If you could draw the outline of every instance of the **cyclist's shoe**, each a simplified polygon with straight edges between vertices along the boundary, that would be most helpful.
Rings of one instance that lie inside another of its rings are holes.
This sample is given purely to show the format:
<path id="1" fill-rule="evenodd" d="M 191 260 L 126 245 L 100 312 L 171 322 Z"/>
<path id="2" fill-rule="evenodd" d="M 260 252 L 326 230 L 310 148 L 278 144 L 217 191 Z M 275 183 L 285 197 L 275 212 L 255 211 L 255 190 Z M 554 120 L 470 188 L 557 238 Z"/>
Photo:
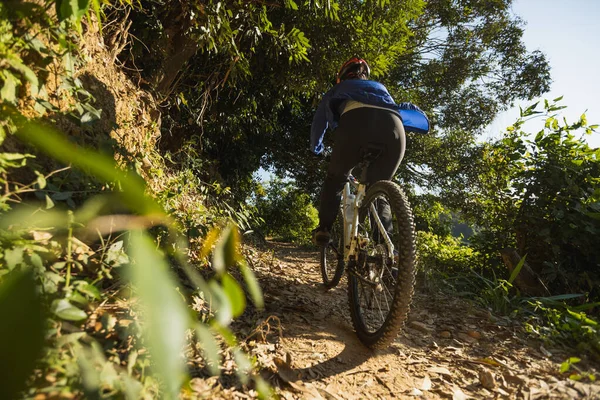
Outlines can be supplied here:
<path id="1" fill-rule="evenodd" d="M 330 233 L 327 228 L 317 227 L 312 231 L 312 235 L 313 243 L 318 246 L 324 246 L 328 245 L 331 236 Z"/>

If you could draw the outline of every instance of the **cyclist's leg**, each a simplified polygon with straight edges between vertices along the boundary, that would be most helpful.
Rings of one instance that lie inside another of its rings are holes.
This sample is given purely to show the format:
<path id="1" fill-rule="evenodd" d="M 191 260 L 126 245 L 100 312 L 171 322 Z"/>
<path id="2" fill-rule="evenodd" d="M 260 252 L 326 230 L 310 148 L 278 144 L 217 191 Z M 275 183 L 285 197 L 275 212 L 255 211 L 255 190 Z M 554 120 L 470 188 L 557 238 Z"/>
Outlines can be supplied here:
<path id="1" fill-rule="evenodd" d="M 373 110 L 379 114 L 373 127 L 373 134 L 369 139 L 369 143 L 376 143 L 383 146 L 383 150 L 379 157 L 371 163 L 367 172 L 367 185 L 382 180 L 391 180 L 399 167 L 405 151 L 405 135 L 404 128 L 400 119 L 396 114 L 381 110 Z M 391 209 L 389 203 L 384 199 L 379 199 L 376 204 L 377 212 L 386 231 L 390 234 L 392 229 Z M 382 239 L 378 233 L 378 229 L 374 229 L 373 235 L 376 241 L 381 242 Z"/>
<path id="2" fill-rule="evenodd" d="M 375 201 L 376 210 L 380 220 L 386 232 L 391 236 L 393 229 L 393 224 L 392 219 L 391 208 L 388 201 L 384 198 L 380 198 Z M 379 229 L 376 221 L 372 220 L 370 225 L 373 226 L 373 239 L 376 243 L 380 244 L 384 243 L 384 237 L 379 234 Z"/>
<path id="3" fill-rule="evenodd" d="M 320 226 L 330 229 L 338 213 L 342 190 L 352 169 L 361 161 L 361 152 L 367 143 L 366 139 L 373 135 L 377 127 L 378 111 L 386 115 L 392 113 L 384 110 L 363 107 L 352 110 L 342 115 L 338 127 L 334 133 L 334 145 L 326 178 L 321 192 L 319 214 Z"/>
<path id="4" fill-rule="evenodd" d="M 334 143 L 327 174 L 322 189 L 320 197 L 319 218 L 320 222 L 318 227 L 330 230 L 339 211 L 341 196 L 341 192 L 354 166 L 360 161 L 359 157 L 360 153 L 360 135 L 362 131 L 360 128 L 360 109 L 356 109 L 344 114 L 340 120 L 339 126 L 334 133 Z"/>

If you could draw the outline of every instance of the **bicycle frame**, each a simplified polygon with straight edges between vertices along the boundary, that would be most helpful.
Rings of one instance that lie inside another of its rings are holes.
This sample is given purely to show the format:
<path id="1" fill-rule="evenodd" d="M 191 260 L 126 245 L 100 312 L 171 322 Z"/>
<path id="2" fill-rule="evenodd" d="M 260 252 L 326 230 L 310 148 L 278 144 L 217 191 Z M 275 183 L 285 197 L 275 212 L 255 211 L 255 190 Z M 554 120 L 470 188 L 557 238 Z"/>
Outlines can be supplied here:
<path id="1" fill-rule="evenodd" d="M 364 247 L 365 243 L 359 243 L 358 227 L 359 223 L 359 210 L 366 191 L 366 186 L 351 176 L 345 185 L 342 194 L 342 200 L 341 204 L 342 208 L 344 237 L 344 262 L 346 265 L 351 258 L 356 260 L 356 256 L 360 247 Z M 388 257 L 393 258 L 394 246 L 392 241 L 383 225 L 374 205 L 370 206 L 373 218 L 379 229 L 379 233 L 383 236 L 388 254 Z M 356 188 L 356 195 L 351 193 L 351 185 Z M 351 209 L 350 215 L 346 210 Z M 367 238 L 362 238 L 364 240 L 370 240 Z"/>

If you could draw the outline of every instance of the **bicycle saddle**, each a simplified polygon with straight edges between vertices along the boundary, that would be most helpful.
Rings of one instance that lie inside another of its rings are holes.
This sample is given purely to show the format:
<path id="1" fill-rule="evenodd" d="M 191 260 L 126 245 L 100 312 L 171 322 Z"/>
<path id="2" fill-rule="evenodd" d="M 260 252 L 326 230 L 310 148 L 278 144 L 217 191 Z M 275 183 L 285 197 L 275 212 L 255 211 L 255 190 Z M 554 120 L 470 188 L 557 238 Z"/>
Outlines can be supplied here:
<path id="1" fill-rule="evenodd" d="M 368 143 L 367 148 L 361 149 L 361 158 L 362 162 L 366 163 L 370 163 L 376 159 L 384 152 L 385 148 L 384 144 L 376 143 Z"/>

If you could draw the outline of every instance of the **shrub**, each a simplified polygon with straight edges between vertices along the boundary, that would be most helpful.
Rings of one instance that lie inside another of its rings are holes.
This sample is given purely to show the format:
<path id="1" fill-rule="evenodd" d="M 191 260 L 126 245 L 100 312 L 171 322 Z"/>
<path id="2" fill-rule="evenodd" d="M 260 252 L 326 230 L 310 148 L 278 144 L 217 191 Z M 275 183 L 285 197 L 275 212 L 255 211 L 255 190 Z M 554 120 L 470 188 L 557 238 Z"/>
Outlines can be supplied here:
<path id="1" fill-rule="evenodd" d="M 444 236 L 439 236 L 433 233 L 419 231 L 417 234 L 417 240 L 419 259 L 420 265 L 428 270 L 438 272 L 447 275 L 474 268 L 482 265 L 481 258 L 481 254 L 463 242 L 461 238 L 454 237 L 450 235 Z"/>
<path id="2" fill-rule="evenodd" d="M 306 244 L 310 243 L 311 237 L 311 231 L 318 223 L 318 213 L 315 207 L 313 206 L 309 195 L 304 193 L 289 182 L 285 182 L 279 178 L 275 178 L 269 182 L 264 190 L 259 190 L 256 196 L 256 204 L 259 214 L 265 221 L 263 229 L 265 235 L 270 236 L 286 241 L 292 241 L 301 244 Z"/>
<path id="3" fill-rule="evenodd" d="M 528 264 L 542 277 L 553 293 L 578 292 L 592 292 L 592 297 L 597 297 L 600 278 L 597 272 L 600 261 L 600 217 L 600 161 L 598 149 L 591 148 L 582 137 L 586 134 L 591 134 L 597 126 L 588 125 L 584 114 L 576 123 L 560 122 L 555 112 L 565 107 L 545 101 L 544 112 L 536 110 L 537 103 L 522 112 L 522 117 L 512 126 L 508 128 L 504 138 L 493 145 L 489 154 L 490 163 L 505 183 L 502 201 L 510 219 L 500 226 L 487 215 L 488 220 L 492 220 L 488 233 L 496 231 L 505 235 L 508 228 L 512 234 L 520 256 L 527 254 Z M 522 129 L 526 118 L 544 113 L 546 117 L 544 127 L 534 135 Z M 494 242 L 495 236 L 488 239 Z"/>

